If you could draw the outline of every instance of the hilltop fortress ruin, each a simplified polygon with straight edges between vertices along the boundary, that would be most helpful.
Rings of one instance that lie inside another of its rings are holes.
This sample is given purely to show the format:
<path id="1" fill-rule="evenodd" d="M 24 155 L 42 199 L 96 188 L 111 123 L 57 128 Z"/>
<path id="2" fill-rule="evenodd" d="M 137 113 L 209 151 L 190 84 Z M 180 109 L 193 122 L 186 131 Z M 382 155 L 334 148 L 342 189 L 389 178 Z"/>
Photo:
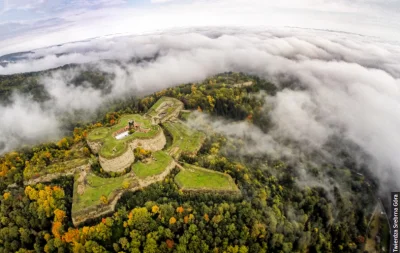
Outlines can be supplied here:
<path id="1" fill-rule="evenodd" d="M 111 127 L 99 127 L 94 129 L 88 134 L 86 141 L 93 154 L 97 155 L 101 169 L 97 172 L 93 171 L 93 159 L 77 159 L 67 164 L 62 164 L 62 169 L 57 170 L 57 173 L 50 173 L 34 178 L 27 177 L 23 184 L 28 185 L 51 181 L 65 175 L 73 175 L 74 179 L 72 209 L 71 213 L 73 224 L 78 226 L 89 220 L 109 214 L 113 212 L 118 201 L 123 194 L 128 191 L 135 192 L 154 183 L 164 180 L 173 169 L 177 168 L 181 171 L 175 176 L 175 182 L 183 192 L 216 192 L 232 194 L 239 193 L 237 186 L 229 175 L 185 164 L 180 165 L 179 161 L 181 154 L 195 156 L 205 140 L 205 134 L 190 128 L 178 118 L 184 107 L 182 102 L 174 98 L 162 97 L 143 116 L 136 114 L 122 115 L 117 124 Z M 147 154 L 146 158 L 137 159 L 134 154 L 135 148 Z M 166 134 L 168 134 L 170 140 L 167 146 Z"/>
<path id="2" fill-rule="evenodd" d="M 176 99 L 163 97 L 150 109 L 148 113 L 143 116 L 139 115 L 124 115 L 118 124 L 109 128 L 98 128 L 89 133 L 87 140 L 89 146 L 94 154 L 99 154 L 99 162 L 104 171 L 111 172 L 122 172 L 134 162 L 135 158 L 133 152 L 135 148 L 140 147 L 146 150 L 153 151 L 162 150 L 167 142 L 163 131 L 159 124 L 177 118 L 180 112 L 183 108 L 183 103 Z"/>

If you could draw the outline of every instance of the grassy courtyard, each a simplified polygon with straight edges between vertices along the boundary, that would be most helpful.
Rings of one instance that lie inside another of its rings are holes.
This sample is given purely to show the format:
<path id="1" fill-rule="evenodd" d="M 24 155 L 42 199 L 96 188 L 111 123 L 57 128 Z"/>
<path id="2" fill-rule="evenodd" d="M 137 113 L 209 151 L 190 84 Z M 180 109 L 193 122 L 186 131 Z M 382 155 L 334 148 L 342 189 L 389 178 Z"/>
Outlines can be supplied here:
<path id="1" fill-rule="evenodd" d="M 162 97 L 148 110 L 147 115 L 148 115 L 152 117 L 159 116 L 160 113 L 166 113 L 166 116 L 170 113 L 174 111 L 177 107 L 181 105 L 181 102 L 178 100 L 174 98 L 168 97 Z M 172 104 L 172 106 L 167 108 L 164 111 L 162 107 L 160 107 L 164 102 L 168 102 Z"/>
<path id="2" fill-rule="evenodd" d="M 110 129 L 108 128 L 96 128 L 88 134 L 88 139 L 91 141 L 95 141 L 103 139 L 109 134 Z"/>
<path id="3" fill-rule="evenodd" d="M 150 157 L 150 162 L 146 163 L 141 162 L 139 161 L 135 163 L 132 165 L 132 169 L 136 176 L 141 179 L 152 176 L 160 174 L 164 171 L 167 166 L 171 163 L 172 159 L 169 155 L 162 151 L 158 151 L 152 154 L 155 160 L 151 159 Z"/>
<path id="4" fill-rule="evenodd" d="M 127 175 L 122 177 L 112 178 L 104 178 L 97 176 L 93 173 L 89 173 L 86 178 L 85 192 L 80 196 L 77 191 L 77 183 L 74 184 L 74 190 L 72 211 L 78 211 L 82 209 L 101 204 L 100 198 L 103 195 L 107 197 L 109 201 L 115 192 L 116 191 L 123 188 L 124 182 L 132 183 L 135 179 Z M 75 176 L 78 177 L 78 175 Z"/>
<path id="5" fill-rule="evenodd" d="M 140 115 L 136 114 L 131 114 L 122 116 L 117 124 L 109 128 L 103 127 L 98 128 L 94 129 L 89 133 L 87 137 L 89 141 L 98 141 L 104 144 L 103 145 L 100 151 L 100 155 L 107 158 L 111 158 L 119 156 L 127 150 L 129 142 L 136 138 L 143 139 L 150 138 L 156 135 L 162 129 L 156 125 L 151 125 L 150 119 L 147 119 Z M 129 124 L 127 123 L 131 120 L 140 123 L 142 128 L 150 130 L 147 133 L 143 132 L 135 132 L 122 139 L 118 140 L 113 136 L 113 133 Z"/>
<path id="6" fill-rule="evenodd" d="M 238 189 L 233 180 L 230 176 L 219 172 L 217 172 L 192 165 L 184 164 L 185 170 L 180 171 L 175 178 L 175 182 L 184 190 L 204 190 L 237 191 Z"/>
<path id="7" fill-rule="evenodd" d="M 168 132 L 169 132 L 172 137 L 173 141 L 171 145 L 168 150 L 169 154 L 174 157 L 179 157 L 181 153 L 194 154 L 200 149 L 203 142 L 205 138 L 205 134 L 203 133 L 189 128 L 184 124 L 180 122 L 167 122 L 163 124 L 163 125 Z"/>

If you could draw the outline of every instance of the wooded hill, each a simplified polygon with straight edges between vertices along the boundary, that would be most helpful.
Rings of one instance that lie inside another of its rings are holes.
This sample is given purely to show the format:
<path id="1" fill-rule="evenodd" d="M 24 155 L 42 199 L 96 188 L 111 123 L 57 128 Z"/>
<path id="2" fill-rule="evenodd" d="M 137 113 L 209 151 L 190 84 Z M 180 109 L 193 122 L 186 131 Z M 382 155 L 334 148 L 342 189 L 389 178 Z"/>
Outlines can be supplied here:
<path id="1" fill-rule="evenodd" d="M 89 222 L 78 228 L 73 227 L 71 219 L 72 188 L 73 177 L 66 177 L 44 185 L 23 186 L 23 175 L 25 168 L 35 166 L 49 166 L 60 161 L 67 162 L 72 152 L 82 152 L 82 157 L 91 158 L 83 140 L 91 129 L 102 125 L 110 126 L 124 113 L 144 113 L 162 96 L 174 97 L 183 102 L 186 108 L 234 120 L 246 120 L 267 132 L 271 123 L 262 110 L 264 100 L 252 95 L 262 91 L 272 95 L 276 92 L 275 86 L 269 82 L 255 77 L 236 73 L 227 73 L 210 78 L 199 84 L 187 84 L 164 90 L 140 99 L 125 100 L 115 103 L 113 111 L 103 115 L 101 120 L 78 127 L 68 136 L 55 143 L 47 143 L 6 154 L 0 158 L 0 252 L 242 252 L 363 252 L 369 213 L 378 187 L 374 179 L 367 174 L 357 174 L 355 164 L 344 151 L 340 159 L 348 159 L 344 166 L 338 167 L 334 164 L 314 164 L 312 155 L 308 157 L 309 161 L 290 162 L 284 158 L 277 160 L 264 156 L 238 155 L 224 149 L 233 143 L 223 136 L 210 132 L 196 157 L 183 154 L 181 159 L 189 163 L 230 175 L 240 190 L 241 195 L 182 192 L 174 180 L 178 170 L 173 171 L 165 180 L 135 193 L 127 193 L 122 196 L 113 215 Z M 297 182 L 300 164 L 316 179 L 330 178 L 330 186 L 300 186 Z M 235 86 L 233 85 L 250 81 L 254 83 L 249 86 Z"/>

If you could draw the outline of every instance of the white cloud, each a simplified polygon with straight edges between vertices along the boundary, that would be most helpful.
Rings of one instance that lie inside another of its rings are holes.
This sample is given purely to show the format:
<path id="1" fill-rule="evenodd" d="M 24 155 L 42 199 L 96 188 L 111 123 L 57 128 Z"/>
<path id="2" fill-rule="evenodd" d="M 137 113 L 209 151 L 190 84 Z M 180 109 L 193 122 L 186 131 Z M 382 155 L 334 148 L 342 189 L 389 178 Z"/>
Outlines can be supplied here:
<path id="1" fill-rule="evenodd" d="M 115 74 L 111 91 L 105 94 L 88 85 L 77 88 L 70 82 L 79 70 L 60 71 L 43 78 L 42 82 L 52 99 L 40 106 L 28 99 L 19 99 L 11 106 L 0 108 L 0 115 L 16 115 L 15 119 L 0 118 L 0 122 L 9 121 L 13 124 L 0 124 L 1 139 L 9 150 L 33 136 L 39 140 L 47 139 L 48 133 L 57 133 L 60 115 L 71 114 L 76 110 L 84 110 L 88 115 L 110 99 L 148 93 L 178 84 L 199 81 L 211 75 L 226 71 L 240 71 L 255 74 L 279 83 L 283 81 L 292 80 L 296 89 L 280 91 L 275 97 L 266 99 L 272 110 L 270 115 L 276 127 L 267 136 L 254 127 L 245 123 L 230 126 L 221 124 L 218 129 L 225 130 L 228 135 L 236 134 L 235 129 L 251 129 L 250 136 L 255 141 L 254 152 L 289 154 L 292 150 L 280 147 L 279 140 L 287 138 L 302 144 L 301 147 L 313 150 L 322 148 L 330 136 L 337 136 L 358 146 L 373 159 L 367 162 L 371 170 L 385 180 L 392 176 L 400 177 L 400 159 L 396 151 L 400 144 L 400 136 L 398 129 L 400 122 L 400 45 L 369 37 L 333 32 L 298 29 L 203 28 L 199 29 L 184 29 L 139 36 L 106 38 L 38 50 L 26 60 L 0 68 L 0 73 L 12 73 L 54 67 L 73 62 L 93 62 L 100 70 Z M 46 126 L 39 129 L 36 124 L 28 130 L 20 129 L 17 136 L 11 134 L 14 125 L 29 125 L 29 122 L 41 122 Z M 101 59 L 117 59 L 121 64 L 97 62 Z M 150 58 L 150 62 L 132 63 L 128 60 Z M 64 54 L 58 57 L 54 54 Z"/>
<path id="2" fill-rule="evenodd" d="M 151 3 L 159 4 L 160 3 L 164 3 L 176 1 L 178 0 L 151 0 Z"/>
<path id="3" fill-rule="evenodd" d="M 379 37 L 388 40 L 400 40 L 400 34 L 399 30 L 400 18 L 396 11 L 397 3 L 386 4 L 379 1 L 352 1 L 344 0 L 336 1 L 314 0 L 284 1 L 256 0 L 226 0 L 210 1 L 197 0 L 193 1 L 173 1 L 166 5 L 153 5 L 144 8 L 132 7 L 118 7 L 118 1 L 111 7 L 106 8 L 101 4 L 102 8 L 93 10 L 83 9 L 69 9 L 65 12 L 57 12 L 57 18 L 63 19 L 64 23 L 45 28 L 33 25 L 30 32 L 22 31 L 17 34 L 12 34 L 11 38 L 5 33 L 0 39 L 0 54 L 29 50 L 37 48 L 111 34 L 121 33 L 136 34 L 181 27 L 220 26 L 253 26 L 276 27 L 286 26 L 334 30 L 356 33 Z M 80 3 L 75 6 L 89 6 L 95 2 L 91 1 Z"/>

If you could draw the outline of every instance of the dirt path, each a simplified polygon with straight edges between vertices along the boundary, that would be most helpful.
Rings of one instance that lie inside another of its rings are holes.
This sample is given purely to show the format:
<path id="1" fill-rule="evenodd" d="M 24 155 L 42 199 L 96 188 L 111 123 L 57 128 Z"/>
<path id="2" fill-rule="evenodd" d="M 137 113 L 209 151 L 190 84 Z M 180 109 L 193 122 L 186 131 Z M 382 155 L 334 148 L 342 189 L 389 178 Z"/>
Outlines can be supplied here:
<path id="1" fill-rule="evenodd" d="M 176 166 L 177 167 L 181 170 L 183 170 L 181 171 L 187 170 L 182 166 L 176 161 L 175 160 Z"/>
<path id="2" fill-rule="evenodd" d="M 76 184 L 77 182 L 78 187 L 77 188 L 77 192 L 80 196 L 81 195 L 84 193 L 85 189 L 85 181 L 88 171 L 89 173 L 90 167 L 91 166 L 86 166 L 81 172 L 78 178 Z"/>

